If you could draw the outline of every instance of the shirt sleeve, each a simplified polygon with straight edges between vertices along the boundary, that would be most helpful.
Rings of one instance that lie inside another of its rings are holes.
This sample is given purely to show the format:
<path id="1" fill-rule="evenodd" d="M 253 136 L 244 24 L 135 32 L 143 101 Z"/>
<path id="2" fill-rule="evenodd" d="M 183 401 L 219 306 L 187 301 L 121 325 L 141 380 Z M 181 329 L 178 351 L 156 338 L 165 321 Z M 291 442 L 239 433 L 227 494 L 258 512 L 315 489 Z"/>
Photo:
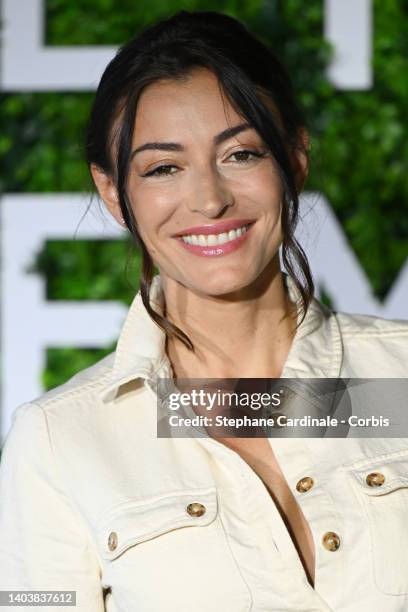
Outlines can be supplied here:
<path id="1" fill-rule="evenodd" d="M 42 610 L 89 612 L 101 612 L 105 610 L 99 563 L 84 522 L 62 490 L 53 454 L 45 410 L 34 404 L 24 404 L 15 411 L 12 426 L 6 438 L 0 462 L 0 590 L 76 591 L 76 606 L 41 607 Z M 24 605 L 24 611 L 39 610 L 38 606 Z M 2 608 L 6 610 L 15 610 L 15 606 Z"/>

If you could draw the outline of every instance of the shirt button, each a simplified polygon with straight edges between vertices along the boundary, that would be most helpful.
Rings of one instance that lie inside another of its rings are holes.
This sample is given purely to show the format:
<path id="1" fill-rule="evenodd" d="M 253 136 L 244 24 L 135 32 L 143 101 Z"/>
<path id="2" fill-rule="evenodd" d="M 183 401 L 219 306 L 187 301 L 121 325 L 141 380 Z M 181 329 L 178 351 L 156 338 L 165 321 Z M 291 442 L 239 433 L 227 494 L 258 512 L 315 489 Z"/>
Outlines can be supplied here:
<path id="1" fill-rule="evenodd" d="M 188 514 L 191 516 L 195 517 L 199 517 L 203 515 L 206 511 L 206 507 L 202 504 L 198 502 L 193 502 L 188 505 L 186 509 Z"/>
<path id="2" fill-rule="evenodd" d="M 309 477 L 304 477 L 298 481 L 296 485 L 296 490 L 301 493 L 307 492 L 308 491 L 313 487 L 314 483 L 314 482 L 313 478 Z"/>
<path id="3" fill-rule="evenodd" d="M 326 532 L 323 536 L 322 540 L 323 546 L 329 551 L 333 551 L 331 552 L 338 550 L 338 549 L 340 545 L 340 539 L 338 535 L 334 532 Z"/>
<path id="4" fill-rule="evenodd" d="M 371 487 L 376 487 L 381 486 L 383 485 L 385 481 L 385 477 L 382 473 L 378 472 L 375 472 L 368 474 L 366 478 L 366 483 Z"/>
<path id="5" fill-rule="evenodd" d="M 118 538 L 117 533 L 113 531 L 113 532 L 110 533 L 108 539 L 108 547 L 110 551 L 114 551 L 117 547 L 118 543 Z"/>

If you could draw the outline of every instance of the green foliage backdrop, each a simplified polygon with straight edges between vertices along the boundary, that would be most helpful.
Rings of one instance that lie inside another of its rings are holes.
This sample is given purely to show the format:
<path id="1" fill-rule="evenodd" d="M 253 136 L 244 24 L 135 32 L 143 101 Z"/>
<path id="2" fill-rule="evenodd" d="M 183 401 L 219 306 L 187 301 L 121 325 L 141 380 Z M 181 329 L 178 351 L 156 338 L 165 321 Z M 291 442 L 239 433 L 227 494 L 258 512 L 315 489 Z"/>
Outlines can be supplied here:
<path id="1" fill-rule="evenodd" d="M 154 20 L 168 15 L 182 8 L 193 10 L 211 9 L 225 12 L 246 22 L 255 33 L 274 50 L 288 68 L 305 111 L 312 140 L 311 174 L 306 188 L 324 192 L 331 203 L 378 297 L 384 298 L 408 255 L 408 198 L 407 169 L 408 145 L 406 122 L 408 99 L 408 12 L 404 0 L 374 0 L 374 88 L 368 92 L 338 92 L 330 85 L 324 74 L 331 57 L 331 49 L 323 39 L 323 0 L 283 0 L 191 0 L 181 3 L 174 0 L 122 0 L 119 4 L 113 0 L 47 0 L 46 5 L 46 43 L 50 45 L 121 44 Z M 83 158 L 82 137 L 92 97 L 90 93 L 50 93 L 3 94 L 1 102 L 0 158 L 2 166 L 0 189 L 6 192 L 28 192 L 89 191 L 91 187 Z M 129 245 L 125 241 L 61 242 L 48 243 L 32 267 L 46 277 L 48 299 L 117 299 L 129 304 L 137 288 L 139 263 L 136 253 L 126 276 L 125 267 Z M 104 350 L 50 349 L 44 380 L 47 387 L 54 386 L 114 348 L 113 344 Z"/>

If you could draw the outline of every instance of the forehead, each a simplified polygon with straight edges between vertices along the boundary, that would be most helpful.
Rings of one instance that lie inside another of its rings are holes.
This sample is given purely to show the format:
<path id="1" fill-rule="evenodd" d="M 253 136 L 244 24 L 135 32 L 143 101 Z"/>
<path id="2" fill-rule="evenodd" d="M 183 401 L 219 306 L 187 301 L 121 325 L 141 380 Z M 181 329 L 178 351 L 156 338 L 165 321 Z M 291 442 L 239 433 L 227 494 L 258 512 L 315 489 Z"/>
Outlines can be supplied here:
<path id="1" fill-rule="evenodd" d="M 183 136 L 203 134 L 210 137 L 228 127 L 242 121 L 242 117 L 235 110 L 222 90 L 218 80 L 213 73 L 205 69 L 196 69 L 187 76 L 176 80 L 165 80 L 159 81 L 149 86 L 142 92 L 137 107 L 134 131 L 134 142 L 138 142 L 148 137 L 152 139 L 166 137 L 179 142 Z"/>

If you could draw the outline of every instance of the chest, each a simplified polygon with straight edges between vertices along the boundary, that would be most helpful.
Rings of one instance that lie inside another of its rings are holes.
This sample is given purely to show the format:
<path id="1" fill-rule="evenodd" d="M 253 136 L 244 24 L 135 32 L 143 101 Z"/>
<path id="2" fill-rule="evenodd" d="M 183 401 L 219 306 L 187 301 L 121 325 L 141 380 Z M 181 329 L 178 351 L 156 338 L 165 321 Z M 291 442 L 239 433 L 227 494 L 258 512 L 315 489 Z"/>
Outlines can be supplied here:
<path id="1" fill-rule="evenodd" d="M 408 447 L 404 440 L 314 440 L 305 444 L 297 439 L 268 442 L 276 455 L 258 438 L 255 449 L 247 445 L 233 448 L 228 439 L 224 445 L 208 439 L 156 438 L 155 411 L 149 406 L 152 423 L 150 430 L 140 420 L 145 407 L 129 402 L 129 412 L 122 410 L 118 419 L 119 404 L 111 426 L 105 422 L 97 441 L 107 432 L 99 451 L 91 456 L 92 446 L 82 427 L 62 464 L 69 473 L 63 479 L 72 483 L 78 505 L 83 504 L 88 491 L 94 495 L 85 508 L 94 504 L 90 522 L 95 523 L 97 548 L 102 558 L 103 582 L 112 589 L 112 601 L 106 610 L 159 610 L 163 609 L 207 611 L 213 609 L 235 612 L 268 610 L 278 612 L 343 610 L 347 609 L 403 611 L 408 600 L 408 532 L 406 522 L 408 504 L 407 467 Z M 315 544 L 316 570 L 315 589 L 310 588 L 299 566 L 292 540 L 304 556 L 314 548 L 301 544 L 310 523 Z M 329 551 L 321 544 L 325 532 L 338 533 L 341 543 L 337 551 Z M 295 489 L 298 479 L 307 475 L 314 477 L 314 487 L 300 497 Z M 382 488 L 367 485 L 367 475 L 380 471 L 386 478 Z M 76 461 L 79 441 L 87 451 L 87 461 Z M 56 440 L 59 456 L 68 443 L 66 437 Z M 197 502 L 205 508 L 204 514 L 195 511 Z M 300 503 L 304 510 L 307 523 L 297 507 Z M 112 550 L 112 533 L 116 534 L 117 542 Z M 278 520 L 278 505 L 283 521 Z"/>

